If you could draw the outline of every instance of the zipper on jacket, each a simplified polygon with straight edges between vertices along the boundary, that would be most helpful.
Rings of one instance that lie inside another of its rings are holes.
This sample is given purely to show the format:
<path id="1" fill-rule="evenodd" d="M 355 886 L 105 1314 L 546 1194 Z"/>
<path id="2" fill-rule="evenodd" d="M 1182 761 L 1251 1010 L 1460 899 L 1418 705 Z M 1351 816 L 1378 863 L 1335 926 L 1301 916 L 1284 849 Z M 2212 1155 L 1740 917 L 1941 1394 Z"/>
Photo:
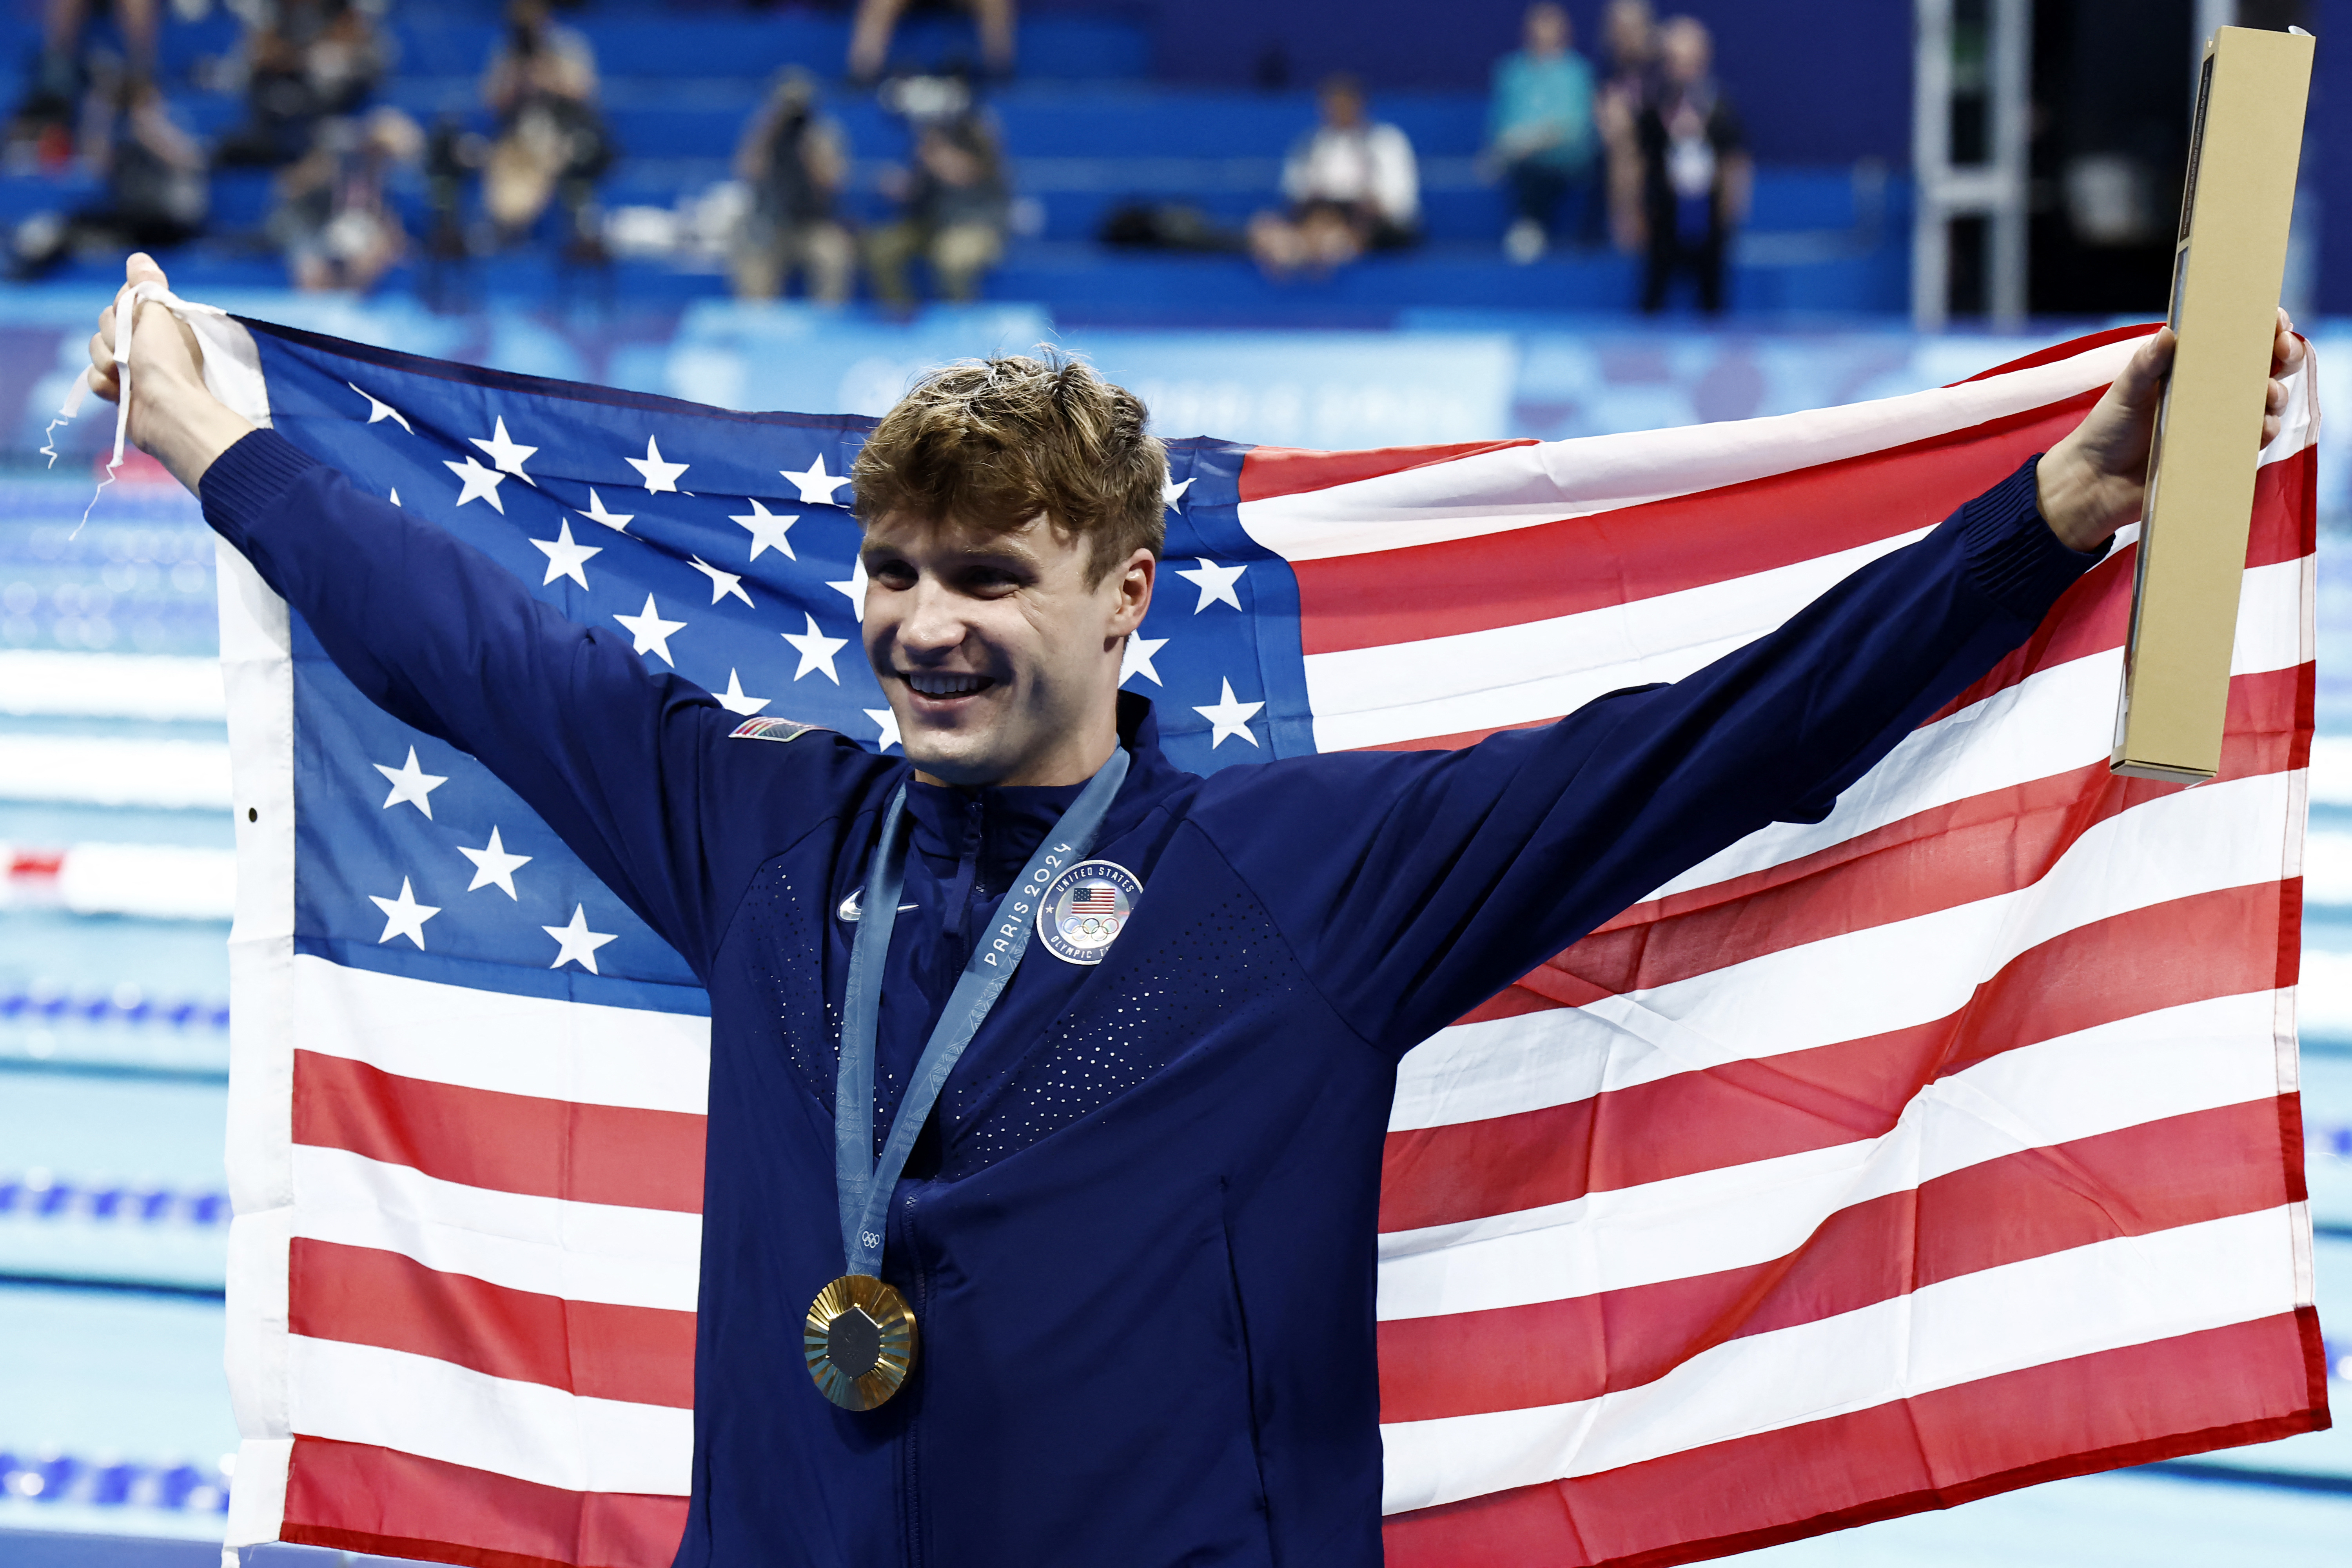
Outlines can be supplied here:
<path id="1" fill-rule="evenodd" d="M 920 1447 L 922 1391 L 917 1390 L 917 1405 L 902 1427 L 899 1447 L 899 1489 L 901 1501 L 902 1556 L 906 1568 L 926 1568 L 928 1560 L 921 1487 Z M 912 1308 L 919 1333 L 929 1310 L 929 1282 L 921 1248 L 912 1232 L 918 1198 L 910 1193 L 900 1201 L 899 1243 L 912 1268 Z M 915 1379 L 924 1376 L 919 1339 Z"/>

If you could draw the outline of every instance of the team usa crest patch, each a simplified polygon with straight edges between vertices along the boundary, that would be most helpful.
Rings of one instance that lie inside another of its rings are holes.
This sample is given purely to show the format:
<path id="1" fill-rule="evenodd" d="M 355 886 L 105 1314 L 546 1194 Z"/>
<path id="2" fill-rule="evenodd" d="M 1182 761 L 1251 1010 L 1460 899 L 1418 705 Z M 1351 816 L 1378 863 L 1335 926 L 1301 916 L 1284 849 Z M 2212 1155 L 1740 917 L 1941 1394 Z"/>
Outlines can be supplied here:
<path id="1" fill-rule="evenodd" d="M 824 726 L 777 717 L 756 717 L 746 720 L 730 732 L 730 738 L 749 738 L 790 742 L 807 733 L 822 730 Z"/>
<path id="2" fill-rule="evenodd" d="M 1099 963 L 1129 921 L 1143 889 L 1139 879 L 1127 868 L 1108 860 L 1087 860 L 1068 868 L 1055 879 L 1043 896 L 1037 914 L 1038 937 L 1055 955 L 1073 963 L 1090 965 Z"/>

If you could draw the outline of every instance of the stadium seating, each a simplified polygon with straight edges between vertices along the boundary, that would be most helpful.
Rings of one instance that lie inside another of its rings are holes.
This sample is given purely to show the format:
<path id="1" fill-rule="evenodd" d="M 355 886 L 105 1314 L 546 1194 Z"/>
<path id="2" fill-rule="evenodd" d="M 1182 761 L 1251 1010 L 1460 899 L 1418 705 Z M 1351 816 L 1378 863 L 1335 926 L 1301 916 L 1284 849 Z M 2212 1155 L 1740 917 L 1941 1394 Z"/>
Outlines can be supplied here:
<path id="1" fill-rule="evenodd" d="M 986 287 L 990 298 L 1041 302 L 1059 319 L 1172 325 L 1274 322 L 1384 325 L 1408 308 L 1621 310 L 1635 292 L 1633 264 L 1612 253 L 1562 248 L 1535 266 L 1511 267 L 1499 255 L 1504 198 L 1475 168 L 1486 106 L 1475 93 L 1375 92 L 1374 110 L 1410 135 L 1422 161 L 1425 240 L 1411 254 L 1373 258 L 1327 282 L 1270 283 L 1239 256 L 1121 253 L 1095 242 L 1106 216 L 1133 202 L 1183 204 L 1235 234 L 1252 212 L 1274 204 L 1282 153 L 1314 121 L 1311 92 L 1187 89 L 1152 82 L 1150 36 L 1128 20 L 1056 11 L 1024 21 L 1019 80 L 992 93 L 1019 193 L 1013 245 Z M 601 0 L 571 16 L 597 48 L 610 123 L 625 155 L 601 192 L 606 208 L 678 208 L 725 180 L 735 140 L 774 70 L 790 64 L 835 77 L 847 45 L 845 13 L 656 5 L 648 0 Z M 1767 168 L 1759 171 L 1754 221 L 1735 252 L 1732 308 L 1744 314 L 1885 312 L 1905 306 L 1908 190 L 1881 169 Z M 715 258 L 682 263 L 625 255 L 600 278 L 569 277 L 546 253 L 474 262 L 454 284 L 457 297 L 664 310 L 726 290 Z M 383 96 L 425 122 L 447 113 L 481 125 L 476 79 L 498 33 L 488 5 L 410 0 L 394 7 L 401 65 Z M 259 237 L 272 198 L 265 173 L 227 169 L 214 176 L 213 236 L 173 260 L 175 276 L 198 290 L 277 284 L 283 270 Z M 205 20 L 167 25 L 162 68 L 182 124 L 215 137 L 242 117 L 238 101 L 194 88 L 203 60 L 234 45 L 236 23 L 218 6 Z M 843 124 L 856 157 L 851 207 L 869 220 L 887 212 L 880 174 L 906 154 L 906 129 L 866 94 L 835 85 L 824 108 Z M 893 57 L 906 66 L 942 68 L 978 53 L 967 23 L 923 17 L 903 26 Z M 0 223 L 92 199 L 89 178 L 14 174 L 0 178 Z M 20 58 L 35 40 L 24 22 L 0 26 L 7 55 Z M 390 287 L 415 286 L 419 268 L 395 271 Z M 401 199 L 421 219 L 421 182 Z"/>

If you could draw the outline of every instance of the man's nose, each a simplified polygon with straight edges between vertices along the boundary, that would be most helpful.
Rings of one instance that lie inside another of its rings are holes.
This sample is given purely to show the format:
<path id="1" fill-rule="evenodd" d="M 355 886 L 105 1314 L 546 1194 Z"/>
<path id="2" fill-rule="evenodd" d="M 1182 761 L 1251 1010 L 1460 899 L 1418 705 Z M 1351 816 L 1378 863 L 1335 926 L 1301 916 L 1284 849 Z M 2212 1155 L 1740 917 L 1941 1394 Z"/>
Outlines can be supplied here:
<path id="1" fill-rule="evenodd" d="M 944 652 L 961 643 L 967 629 L 956 596 L 929 579 L 919 581 L 910 594 L 911 602 L 899 629 L 898 641 L 910 651 Z"/>

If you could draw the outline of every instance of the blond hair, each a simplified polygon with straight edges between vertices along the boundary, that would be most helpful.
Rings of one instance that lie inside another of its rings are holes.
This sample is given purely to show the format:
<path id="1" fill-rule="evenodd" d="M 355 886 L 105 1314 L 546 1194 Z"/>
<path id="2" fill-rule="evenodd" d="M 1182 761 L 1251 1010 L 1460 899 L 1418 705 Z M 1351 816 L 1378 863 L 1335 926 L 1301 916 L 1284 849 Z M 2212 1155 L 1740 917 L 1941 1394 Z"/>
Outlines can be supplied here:
<path id="1" fill-rule="evenodd" d="M 1140 400 L 1079 361 L 1043 349 L 1039 357 L 1011 355 L 947 365 L 922 377 L 877 426 L 853 463 L 854 510 L 864 522 L 899 514 L 1008 531 L 1043 514 L 1063 531 L 1087 542 L 1089 575 L 1095 582 L 1141 547 L 1158 555 L 1164 542 L 1165 448 L 1147 429 L 1147 413 Z"/>

